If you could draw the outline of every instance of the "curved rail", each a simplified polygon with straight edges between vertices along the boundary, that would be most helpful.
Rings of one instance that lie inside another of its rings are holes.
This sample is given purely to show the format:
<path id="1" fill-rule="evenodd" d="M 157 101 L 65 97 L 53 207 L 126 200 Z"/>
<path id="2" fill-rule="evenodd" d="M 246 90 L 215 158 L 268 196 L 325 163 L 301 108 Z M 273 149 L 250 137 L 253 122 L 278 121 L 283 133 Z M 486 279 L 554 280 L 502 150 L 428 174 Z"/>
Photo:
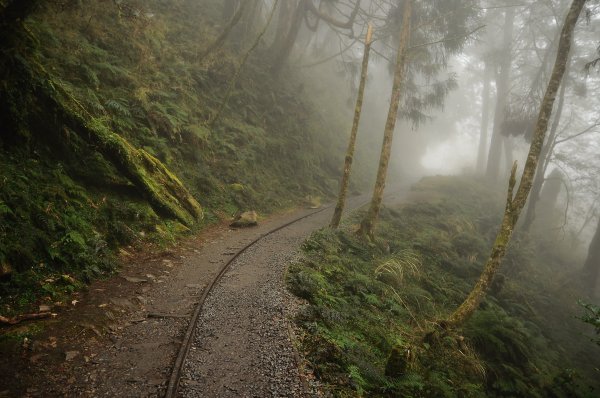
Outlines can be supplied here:
<path id="1" fill-rule="evenodd" d="M 220 268 L 218 273 L 204 290 L 194 311 L 191 318 L 172 370 L 171 376 L 165 394 L 165 398 L 174 398 L 177 396 L 182 370 L 193 340 L 197 326 L 198 320 L 204 306 L 206 300 L 213 289 L 230 267 L 235 260 L 248 249 L 259 241 L 268 236 L 295 223 L 329 209 L 334 206 L 331 204 L 292 220 L 262 234 L 244 246 Z M 405 190 L 400 189 L 389 193 L 384 197 L 390 197 Z M 359 209 L 369 202 L 370 200 L 354 207 Z"/>
<path id="2" fill-rule="evenodd" d="M 274 233 L 295 223 L 331 208 L 334 205 L 328 205 L 318 210 L 311 212 L 279 226 L 260 235 L 242 248 L 221 267 L 215 277 L 203 292 L 191 318 L 174 364 L 165 395 L 165 398 L 174 398 L 177 394 L 182 370 L 193 340 L 198 320 L 208 296 L 212 291 L 215 286 L 237 258 L 253 245 L 262 239 Z"/>

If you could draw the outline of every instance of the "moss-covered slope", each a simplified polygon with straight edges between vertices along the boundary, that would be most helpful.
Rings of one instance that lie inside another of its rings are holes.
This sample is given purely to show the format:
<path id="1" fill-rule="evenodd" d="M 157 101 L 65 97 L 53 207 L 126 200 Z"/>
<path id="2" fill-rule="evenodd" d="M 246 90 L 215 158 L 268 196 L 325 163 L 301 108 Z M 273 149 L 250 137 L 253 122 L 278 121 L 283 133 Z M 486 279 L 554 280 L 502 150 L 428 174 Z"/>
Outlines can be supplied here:
<path id="1" fill-rule="evenodd" d="M 50 284 L 62 274 L 81 282 L 115 268 L 113 254 L 118 247 L 142 240 L 170 240 L 176 234 L 249 208 L 264 212 L 299 203 L 306 195 L 329 195 L 334 191 L 343 143 L 344 128 L 335 128 L 336 120 L 327 124 L 292 71 L 284 71 L 277 80 L 269 76 L 264 43 L 248 61 L 219 122 L 210 128 L 204 123 L 219 105 L 244 48 L 252 38 L 250 34 L 231 37 L 221 49 L 201 60 L 197 57 L 220 32 L 221 1 L 166 1 L 155 0 L 132 3 L 135 8 L 127 8 L 120 2 L 47 2 L 25 21 L 22 31 L 7 44 L 2 41 L 0 69 L 0 292 L 3 314 L 10 314 L 43 297 L 53 299 L 74 287 Z"/>
<path id="2" fill-rule="evenodd" d="M 323 230 L 314 234 L 304 245 L 305 258 L 289 270 L 288 283 L 292 292 L 308 301 L 296 320 L 301 332 L 301 347 L 316 374 L 325 384 L 326 390 L 336 396 L 443 397 L 539 397 L 594 396 L 594 391 L 584 386 L 595 383 L 598 348 L 582 334 L 582 323 L 577 318 L 576 291 L 564 287 L 557 277 L 569 263 L 569 253 L 561 250 L 560 242 L 540 250 L 537 242 L 516 239 L 509 252 L 500 275 L 496 277 L 489 296 L 460 332 L 446 337 L 435 345 L 413 345 L 435 321 L 446 318 L 464 299 L 476 281 L 487 255 L 500 221 L 503 206 L 493 198 L 503 198 L 502 193 L 493 192 L 476 180 L 454 177 L 429 177 L 415 185 L 407 202 L 399 207 L 383 209 L 376 243 L 366 243 L 355 236 L 357 216 L 340 231 Z M 399 368 L 387 373 L 402 377 L 386 377 L 388 358 L 394 347 L 409 347 L 419 349 L 418 355 L 411 351 Z"/>

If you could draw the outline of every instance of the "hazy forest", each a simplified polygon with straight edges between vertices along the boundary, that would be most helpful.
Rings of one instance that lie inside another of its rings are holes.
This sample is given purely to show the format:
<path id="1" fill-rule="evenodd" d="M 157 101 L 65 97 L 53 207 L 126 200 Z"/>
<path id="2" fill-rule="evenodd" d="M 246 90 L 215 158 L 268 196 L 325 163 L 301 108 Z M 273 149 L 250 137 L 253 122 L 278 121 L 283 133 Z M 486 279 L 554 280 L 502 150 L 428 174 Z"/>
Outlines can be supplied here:
<path id="1" fill-rule="evenodd" d="M 0 0 L 0 397 L 600 397 L 600 5 L 596 0 Z"/>

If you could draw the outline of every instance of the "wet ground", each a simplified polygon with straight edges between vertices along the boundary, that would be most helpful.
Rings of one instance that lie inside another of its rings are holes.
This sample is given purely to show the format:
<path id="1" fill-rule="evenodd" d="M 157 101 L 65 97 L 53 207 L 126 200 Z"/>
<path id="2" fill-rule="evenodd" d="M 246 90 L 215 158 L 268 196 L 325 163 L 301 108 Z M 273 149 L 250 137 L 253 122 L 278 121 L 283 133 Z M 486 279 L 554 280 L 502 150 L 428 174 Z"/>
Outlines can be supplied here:
<path id="1" fill-rule="evenodd" d="M 86 292 L 75 298 L 78 302 L 63 311 L 54 319 L 18 325 L 11 329 L 43 328 L 36 338 L 19 345 L 3 344 L 0 365 L 0 396 L 152 397 L 164 395 L 173 364 L 193 310 L 202 292 L 226 262 L 248 243 L 276 227 L 315 211 L 308 208 L 273 216 L 253 228 L 234 230 L 223 224 L 214 226 L 166 251 L 143 251 L 125 257 L 123 271 L 109 279 L 93 283 Z M 289 319 L 299 303 L 284 290 L 283 277 L 287 266 L 297 254 L 303 240 L 313 231 L 327 224 L 333 210 L 327 209 L 291 225 L 261 240 L 236 259 L 229 270 L 208 297 L 197 328 L 195 339 L 182 375 L 180 395 L 188 397 L 291 397 L 316 395 L 309 372 L 299 371 L 298 357 L 293 348 Z M 353 208 L 365 202 L 365 197 L 352 199 L 348 207 Z"/>

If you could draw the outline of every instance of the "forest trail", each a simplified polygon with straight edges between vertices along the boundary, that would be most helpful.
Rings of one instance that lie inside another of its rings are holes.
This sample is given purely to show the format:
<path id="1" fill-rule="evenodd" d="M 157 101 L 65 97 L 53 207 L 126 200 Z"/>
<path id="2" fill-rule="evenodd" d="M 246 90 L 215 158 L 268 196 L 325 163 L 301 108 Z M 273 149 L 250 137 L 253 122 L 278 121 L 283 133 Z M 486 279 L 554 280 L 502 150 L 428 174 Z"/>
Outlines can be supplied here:
<path id="1" fill-rule="evenodd" d="M 0 369 L 0 384 L 11 388 L 0 394 L 33 396 L 163 396 L 190 317 L 200 296 L 224 264 L 246 245 L 272 229 L 316 211 L 303 209 L 272 216 L 254 228 L 234 230 L 223 224 L 209 228 L 197 236 L 181 242 L 177 248 L 158 254 L 133 256 L 121 272 L 110 279 L 93 283 L 72 307 L 44 325 L 44 332 L 22 352 L 14 352 L 10 369 Z M 288 319 L 296 301 L 285 290 L 283 279 L 287 264 L 294 259 L 304 239 L 317 229 L 327 225 L 334 211 L 329 207 L 262 239 L 237 258 L 209 296 L 199 320 L 194 341 L 184 368 L 179 391 L 180 395 L 221 397 L 234 396 L 305 396 L 306 384 L 301 381 L 292 347 Z M 365 204 L 367 195 L 350 199 L 347 209 L 352 210 Z M 404 195 L 405 189 L 391 193 L 387 200 L 392 203 Z M 20 327 L 32 327 L 30 323 Z"/>

